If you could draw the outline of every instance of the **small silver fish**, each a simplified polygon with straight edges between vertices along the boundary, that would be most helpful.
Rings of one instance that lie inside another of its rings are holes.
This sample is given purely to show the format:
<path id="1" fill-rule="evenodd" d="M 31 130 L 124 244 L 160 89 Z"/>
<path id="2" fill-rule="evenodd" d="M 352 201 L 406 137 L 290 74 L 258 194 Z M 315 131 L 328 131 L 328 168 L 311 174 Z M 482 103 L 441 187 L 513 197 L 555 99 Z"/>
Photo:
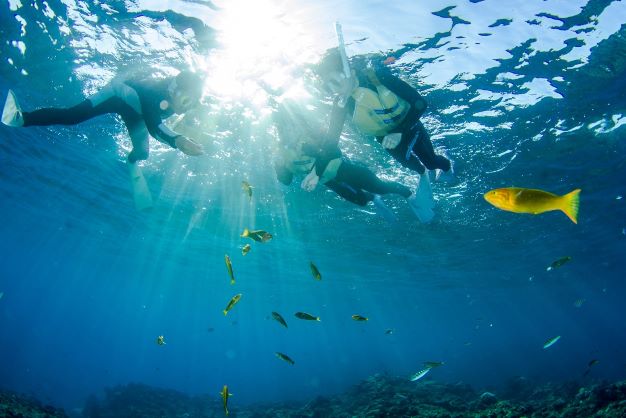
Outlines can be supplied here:
<path id="1" fill-rule="evenodd" d="M 410 381 L 416 381 L 420 379 L 430 372 L 431 368 L 426 368 L 414 374 L 410 377 Z"/>
<path id="2" fill-rule="evenodd" d="M 547 340 L 543 346 L 544 349 L 546 349 L 550 347 L 556 343 L 561 337 L 560 335 Z"/>

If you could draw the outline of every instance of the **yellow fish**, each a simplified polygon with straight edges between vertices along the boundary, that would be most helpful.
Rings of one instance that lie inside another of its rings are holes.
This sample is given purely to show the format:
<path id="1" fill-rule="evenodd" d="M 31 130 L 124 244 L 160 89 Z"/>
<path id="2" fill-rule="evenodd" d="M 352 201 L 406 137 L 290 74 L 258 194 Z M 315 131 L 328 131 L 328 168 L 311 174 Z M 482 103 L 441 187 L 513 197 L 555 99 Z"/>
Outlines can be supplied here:
<path id="1" fill-rule="evenodd" d="M 223 311 L 224 315 L 227 315 L 230 310 L 234 307 L 234 305 L 238 303 L 242 295 L 243 294 L 238 294 L 234 296 L 233 296 L 229 302 L 227 306 Z"/>
<path id="2" fill-rule="evenodd" d="M 313 276 L 316 280 L 321 280 L 322 278 L 321 274 L 318 269 L 313 262 L 310 262 L 310 266 L 311 272 Z"/>
<path id="3" fill-rule="evenodd" d="M 228 398 L 233 395 L 231 394 L 233 393 L 229 393 L 228 387 L 229 386 L 225 385 L 224 386 L 221 392 L 220 393 L 221 398 L 222 396 L 224 411 L 226 415 L 229 415 L 229 412 L 227 408 Z"/>
<path id="4" fill-rule="evenodd" d="M 559 210 L 563 211 L 572 221 L 577 224 L 577 218 L 579 210 L 579 195 L 581 190 L 577 189 L 563 196 L 559 196 L 542 190 L 510 187 L 491 190 L 484 195 L 485 200 L 497 208 L 511 212 L 520 213 L 540 214 L 548 211 Z"/>
<path id="5" fill-rule="evenodd" d="M 164 336 L 158 336 L 156 340 L 156 343 L 159 345 L 165 345 L 166 343 L 164 339 Z"/>
<path id="6" fill-rule="evenodd" d="M 231 261 L 229 256 L 227 255 L 225 255 L 225 262 L 230 278 L 230 284 L 233 285 L 235 284 L 235 280 L 233 270 Z"/>
<path id="7" fill-rule="evenodd" d="M 257 230 L 251 231 L 247 228 L 245 228 L 243 232 L 240 236 L 244 238 L 250 238 L 255 241 L 264 243 L 272 239 L 273 237 L 271 234 L 263 230 Z"/>
<path id="8" fill-rule="evenodd" d="M 240 184 L 242 184 L 242 188 L 244 192 L 248 195 L 250 200 L 251 200 L 253 191 L 253 187 L 246 181 L 245 180 Z"/>
<path id="9" fill-rule="evenodd" d="M 251 249 L 251 248 L 250 244 L 245 244 L 242 248 L 242 255 L 244 256 L 248 254 Z"/>

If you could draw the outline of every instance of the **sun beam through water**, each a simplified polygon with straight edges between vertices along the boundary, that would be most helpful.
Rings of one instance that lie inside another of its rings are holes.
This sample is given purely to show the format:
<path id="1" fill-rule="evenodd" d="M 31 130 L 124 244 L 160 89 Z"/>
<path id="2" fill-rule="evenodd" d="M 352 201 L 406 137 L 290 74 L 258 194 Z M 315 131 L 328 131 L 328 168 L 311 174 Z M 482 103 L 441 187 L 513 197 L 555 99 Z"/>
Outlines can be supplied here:
<path id="1" fill-rule="evenodd" d="M 257 107 L 261 106 L 267 97 L 262 85 L 278 88 L 294 82 L 294 70 L 304 63 L 313 61 L 317 58 L 314 31 L 308 30 L 299 13 L 290 12 L 285 2 L 279 3 L 272 0 L 263 0 L 252 2 L 237 0 L 225 4 L 219 20 L 215 22 L 219 35 L 219 47 L 206 59 L 206 69 L 211 76 L 209 82 L 211 91 L 222 99 L 249 101 Z"/>

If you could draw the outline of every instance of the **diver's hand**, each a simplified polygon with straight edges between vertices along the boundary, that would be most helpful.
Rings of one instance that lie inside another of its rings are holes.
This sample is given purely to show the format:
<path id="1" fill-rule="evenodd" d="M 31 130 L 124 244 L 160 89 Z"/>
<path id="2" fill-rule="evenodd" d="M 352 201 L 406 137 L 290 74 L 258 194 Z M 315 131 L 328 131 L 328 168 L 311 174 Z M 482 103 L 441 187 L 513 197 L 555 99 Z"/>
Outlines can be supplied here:
<path id="1" fill-rule="evenodd" d="M 386 149 L 394 149 L 400 144 L 402 135 L 401 133 L 393 133 L 385 136 L 382 142 L 382 146 Z"/>
<path id="2" fill-rule="evenodd" d="M 181 151 L 187 155 L 194 156 L 198 156 L 203 154 L 203 149 L 201 145 L 190 139 L 186 137 L 181 135 L 181 136 L 176 137 L 175 142 L 176 147 Z"/>
<path id="3" fill-rule="evenodd" d="M 309 174 L 304 178 L 301 184 L 301 188 L 307 191 L 313 191 L 316 187 L 320 179 L 316 172 L 314 167 Z"/>

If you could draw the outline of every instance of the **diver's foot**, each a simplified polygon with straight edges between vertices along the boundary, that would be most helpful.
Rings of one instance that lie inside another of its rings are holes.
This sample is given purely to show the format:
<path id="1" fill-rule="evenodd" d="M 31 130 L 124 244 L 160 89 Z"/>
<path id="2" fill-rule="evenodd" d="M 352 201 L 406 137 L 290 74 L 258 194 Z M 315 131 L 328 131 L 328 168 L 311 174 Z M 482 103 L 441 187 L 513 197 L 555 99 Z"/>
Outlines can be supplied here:
<path id="1" fill-rule="evenodd" d="M 385 204 L 380 195 L 375 195 L 372 201 L 374 204 L 377 213 L 386 220 L 391 223 L 397 222 L 397 218 L 394 212 L 387 206 Z"/>
<path id="2" fill-rule="evenodd" d="M 444 171 L 440 169 L 436 169 L 436 181 L 448 184 L 454 184 L 457 180 L 455 173 L 454 167 L 454 163 L 455 162 L 451 161 L 451 165 L 449 170 L 448 171 Z"/>
<path id="3" fill-rule="evenodd" d="M 129 163 L 129 170 L 133 195 L 135 206 L 138 211 L 142 211 L 153 207 L 153 203 L 152 196 L 142 172 L 139 166 L 135 163 Z"/>
<path id="4" fill-rule="evenodd" d="M 435 206 L 435 202 L 433 196 L 429 178 L 429 172 L 425 171 L 420 177 L 417 189 L 407 200 L 411 208 L 422 223 L 428 223 L 433 219 L 434 215 L 433 209 Z"/>
<path id="5" fill-rule="evenodd" d="M 15 127 L 22 127 L 24 124 L 23 117 L 21 109 L 13 92 L 9 89 L 3 110 L 2 117 L 2 123 L 8 126 Z"/>
<path id="6" fill-rule="evenodd" d="M 432 206 L 420 199 L 418 194 L 414 192 L 408 199 L 407 197 L 407 202 L 414 213 L 417 217 L 421 223 L 427 223 L 431 222 L 435 215 Z"/>

